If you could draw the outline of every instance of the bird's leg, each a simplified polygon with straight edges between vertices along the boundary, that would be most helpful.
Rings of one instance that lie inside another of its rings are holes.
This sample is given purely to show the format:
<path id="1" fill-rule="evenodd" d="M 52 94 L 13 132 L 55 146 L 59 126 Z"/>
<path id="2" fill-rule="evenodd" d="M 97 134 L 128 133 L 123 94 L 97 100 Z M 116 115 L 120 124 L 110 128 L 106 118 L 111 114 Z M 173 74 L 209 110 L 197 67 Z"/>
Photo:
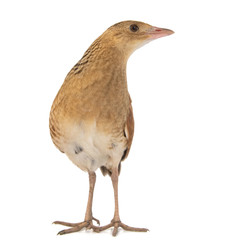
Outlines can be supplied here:
<path id="1" fill-rule="evenodd" d="M 86 222 L 94 220 L 98 223 L 99 226 L 100 224 L 99 220 L 95 219 L 92 215 L 92 210 L 93 194 L 96 180 L 96 176 L 95 172 L 89 172 L 89 193 L 87 207 L 85 215 L 85 220 Z"/>
<path id="2" fill-rule="evenodd" d="M 92 210 L 93 194 L 96 180 L 96 176 L 95 172 L 89 172 L 89 193 L 87 207 L 84 221 L 79 223 L 71 223 L 60 221 L 55 221 L 54 224 L 58 224 L 66 226 L 71 227 L 70 229 L 63 230 L 58 233 L 60 235 L 79 231 L 85 227 L 88 229 L 92 229 L 97 232 L 99 227 L 94 226 L 92 222 L 94 219 L 100 226 L 100 224 L 99 220 L 98 220 L 92 216 Z"/>
<path id="3" fill-rule="evenodd" d="M 114 236 L 116 236 L 118 232 L 118 228 L 121 227 L 125 230 L 127 231 L 146 232 L 149 230 L 145 228 L 137 228 L 128 226 L 124 224 L 120 221 L 119 211 L 118 194 L 118 177 L 119 173 L 118 172 L 118 168 L 114 168 L 112 172 L 111 178 L 114 191 L 115 207 L 114 216 L 110 224 L 107 225 L 99 228 L 98 230 L 101 231 L 105 230 L 111 227 L 114 227 L 112 234 Z"/>

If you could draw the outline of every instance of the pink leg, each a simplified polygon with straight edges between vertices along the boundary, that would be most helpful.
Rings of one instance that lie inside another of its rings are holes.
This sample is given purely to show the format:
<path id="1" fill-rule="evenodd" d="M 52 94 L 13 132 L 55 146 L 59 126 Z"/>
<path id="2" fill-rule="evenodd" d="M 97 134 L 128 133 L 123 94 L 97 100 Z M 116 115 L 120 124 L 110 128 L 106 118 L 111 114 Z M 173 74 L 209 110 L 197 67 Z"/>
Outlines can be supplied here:
<path id="1" fill-rule="evenodd" d="M 149 230 L 145 228 L 137 228 L 128 226 L 124 224 L 120 221 L 119 211 L 118 194 L 118 168 L 114 168 L 112 172 L 111 178 L 114 191 L 115 206 L 114 217 L 110 224 L 107 225 L 102 227 L 99 227 L 99 231 L 102 231 L 107 229 L 111 227 L 114 227 L 112 234 L 114 236 L 116 236 L 118 232 L 118 228 L 121 227 L 125 230 L 127 231 L 146 232 Z"/>
<path id="2" fill-rule="evenodd" d="M 79 223 L 71 223 L 60 221 L 55 221 L 54 224 L 58 224 L 66 226 L 71 227 L 70 229 L 63 230 L 58 233 L 60 235 L 79 231 L 85 227 L 88 229 L 92 229 L 97 232 L 99 227 L 94 226 L 92 222 L 94 219 L 100 226 L 100 224 L 99 220 L 98 220 L 92 216 L 92 210 L 93 194 L 96 180 L 96 176 L 95 172 L 89 172 L 89 193 L 87 207 L 84 221 Z"/>

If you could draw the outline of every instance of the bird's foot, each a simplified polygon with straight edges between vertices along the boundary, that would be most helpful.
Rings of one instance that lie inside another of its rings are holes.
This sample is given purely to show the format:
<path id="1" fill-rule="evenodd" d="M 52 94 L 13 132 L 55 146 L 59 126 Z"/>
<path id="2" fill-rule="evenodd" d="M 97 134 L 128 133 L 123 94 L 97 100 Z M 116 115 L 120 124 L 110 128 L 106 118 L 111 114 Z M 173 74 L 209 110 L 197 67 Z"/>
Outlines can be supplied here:
<path id="1" fill-rule="evenodd" d="M 100 221 L 97 219 L 92 217 L 92 219 L 90 220 L 86 220 L 82 222 L 78 223 L 71 223 L 60 221 L 56 221 L 52 223 L 54 224 L 58 224 L 66 226 L 71 227 L 71 228 L 63 230 L 59 232 L 58 231 L 58 235 L 62 235 L 70 233 L 77 232 L 83 229 L 84 228 L 89 229 L 93 229 L 93 231 L 98 232 L 100 227 L 96 226 L 93 225 L 93 220 L 97 222 L 98 225 L 100 225 Z"/>
<path id="2" fill-rule="evenodd" d="M 116 236 L 118 232 L 118 228 L 120 227 L 125 230 L 128 231 L 141 232 L 145 232 L 149 231 L 149 230 L 145 228 L 141 228 L 131 227 L 122 223 L 119 219 L 119 221 L 116 221 L 113 219 L 110 224 L 100 227 L 98 227 L 98 232 L 101 231 L 105 230 L 109 228 L 114 227 L 112 234 L 114 236 Z"/>

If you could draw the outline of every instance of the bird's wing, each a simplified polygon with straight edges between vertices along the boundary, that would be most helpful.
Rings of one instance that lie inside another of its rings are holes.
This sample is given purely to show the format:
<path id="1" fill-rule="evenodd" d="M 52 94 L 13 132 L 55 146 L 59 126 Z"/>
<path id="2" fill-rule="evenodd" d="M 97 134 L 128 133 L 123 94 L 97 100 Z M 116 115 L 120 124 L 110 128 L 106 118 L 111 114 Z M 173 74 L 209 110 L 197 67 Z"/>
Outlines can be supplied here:
<path id="1" fill-rule="evenodd" d="M 124 133 L 127 139 L 127 147 L 123 154 L 121 161 L 122 161 L 127 158 L 128 155 L 130 150 L 133 138 L 134 132 L 134 122 L 133 111 L 131 101 L 131 99 L 129 95 L 130 100 L 129 109 L 129 111 L 127 119 L 125 126 Z"/>
<path id="2" fill-rule="evenodd" d="M 131 146 L 133 138 L 134 132 L 134 122 L 133 111 L 131 101 L 131 99 L 129 95 L 130 100 L 129 109 L 129 111 L 125 126 L 124 133 L 124 134 L 127 139 L 127 147 L 123 153 L 121 160 L 119 164 L 118 169 L 119 174 L 120 174 L 121 168 L 121 161 L 124 161 L 127 157 L 130 151 Z"/>
<path id="3" fill-rule="evenodd" d="M 118 167 L 118 171 L 120 175 L 121 167 L 121 161 L 125 160 L 127 157 L 129 153 L 131 146 L 133 138 L 134 132 L 134 122 L 133 111 L 131 101 L 130 95 L 129 97 L 130 98 L 129 111 L 128 116 L 126 121 L 124 131 L 123 130 L 124 135 L 127 139 L 127 147 L 124 151 L 120 162 Z M 112 172 L 104 166 L 102 166 L 100 167 L 102 174 L 105 176 L 107 174 L 111 176 Z"/>

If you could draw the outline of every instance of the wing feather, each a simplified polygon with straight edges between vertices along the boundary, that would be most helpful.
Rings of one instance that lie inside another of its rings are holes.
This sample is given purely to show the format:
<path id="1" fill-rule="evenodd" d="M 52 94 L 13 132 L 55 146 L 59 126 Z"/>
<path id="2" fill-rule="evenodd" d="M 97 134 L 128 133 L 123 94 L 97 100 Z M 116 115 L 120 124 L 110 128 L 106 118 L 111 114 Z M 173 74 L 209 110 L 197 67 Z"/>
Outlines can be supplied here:
<path id="1" fill-rule="evenodd" d="M 129 95 L 130 100 L 129 109 L 128 117 L 127 118 L 123 132 L 124 135 L 127 139 L 127 147 L 124 151 L 120 162 L 118 167 L 118 171 L 120 175 L 121 167 L 121 161 L 125 160 L 127 157 L 129 153 L 131 146 L 133 138 L 134 132 L 134 122 L 133 111 L 131 101 L 131 99 Z M 111 176 L 112 172 L 104 166 L 102 166 L 100 167 L 102 174 L 105 176 L 107 174 Z"/>

